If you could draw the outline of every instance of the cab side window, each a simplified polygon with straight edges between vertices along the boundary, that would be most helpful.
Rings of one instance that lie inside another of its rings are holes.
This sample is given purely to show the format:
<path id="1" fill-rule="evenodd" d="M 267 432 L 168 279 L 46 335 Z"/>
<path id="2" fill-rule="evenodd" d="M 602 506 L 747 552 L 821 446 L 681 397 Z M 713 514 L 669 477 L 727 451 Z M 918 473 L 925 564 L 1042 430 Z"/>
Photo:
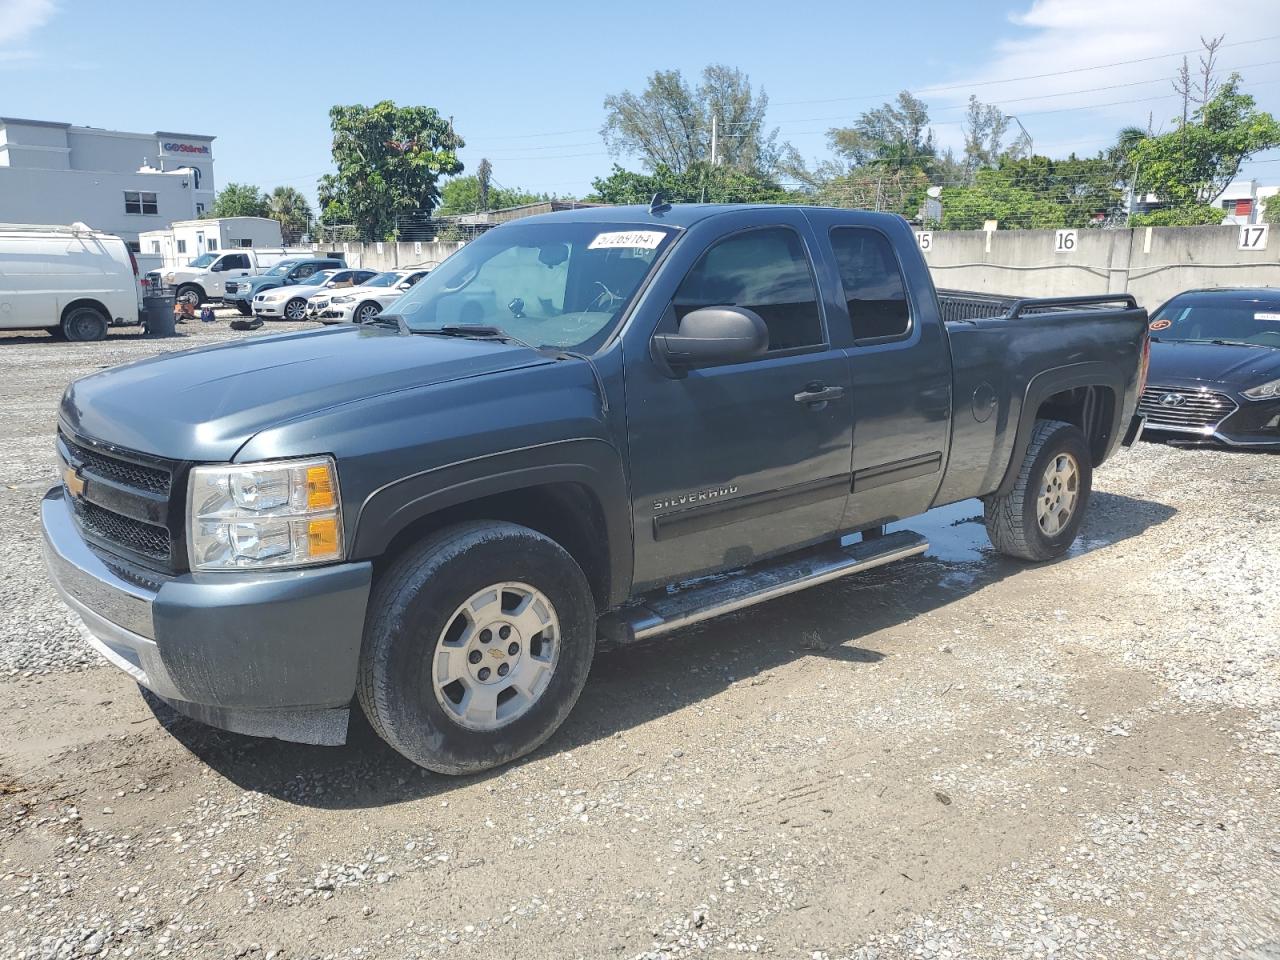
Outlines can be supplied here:
<path id="1" fill-rule="evenodd" d="M 907 337 L 911 328 L 911 315 L 903 278 L 895 255 L 887 238 L 877 231 L 864 228 L 842 227 L 831 230 L 831 243 L 839 271 L 855 341 L 870 341 Z"/>
<path id="2" fill-rule="evenodd" d="M 683 280 L 672 302 L 678 319 L 701 307 L 733 305 L 749 309 L 760 315 L 769 330 L 769 353 L 822 345 L 825 340 L 815 283 L 809 261 L 800 238 L 793 230 L 783 227 L 769 227 L 736 234 L 718 242 L 704 253 Z"/>
<path id="3" fill-rule="evenodd" d="M 310 277 L 317 271 L 317 264 L 305 264 L 296 268 L 290 275 L 291 279 L 298 280 L 304 279 Z"/>

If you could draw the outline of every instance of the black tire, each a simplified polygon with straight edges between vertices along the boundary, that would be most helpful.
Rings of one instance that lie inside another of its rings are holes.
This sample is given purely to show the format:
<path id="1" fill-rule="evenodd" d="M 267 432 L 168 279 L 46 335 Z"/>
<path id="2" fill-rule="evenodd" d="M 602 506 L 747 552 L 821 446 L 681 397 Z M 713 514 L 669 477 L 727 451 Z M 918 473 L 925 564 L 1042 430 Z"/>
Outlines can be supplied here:
<path id="1" fill-rule="evenodd" d="M 535 750 L 560 726 L 576 702 L 587 679 L 595 647 L 595 607 L 583 570 L 561 546 L 536 531 L 508 522 L 476 521 L 445 528 L 404 553 L 381 575 L 370 598 L 358 682 L 358 699 L 373 728 L 390 746 L 419 766 L 444 774 L 473 773 L 504 764 Z M 459 606 L 488 586 L 507 582 L 524 583 L 546 595 L 559 621 L 558 651 L 550 681 L 525 712 L 492 730 L 468 729 L 442 707 L 435 689 L 433 667 L 438 648 Z"/>
<path id="2" fill-rule="evenodd" d="M 282 312 L 284 319 L 293 322 L 300 322 L 306 319 L 306 302 L 304 298 L 296 297 L 287 301 Z"/>
<path id="3" fill-rule="evenodd" d="M 179 287 L 176 292 L 175 297 L 175 302 L 189 302 L 198 307 L 205 300 L 205 294 L 202 288 L 195 284 L 186 284 Z"/>
<path id="4" fill-rule="evenodd" d="M 246 301 L 236 301 L 235 305 L 239 313 L 243 316 L 251 316 L 253 311 L 250 303 Z"/>
<path id="5" fill-rule="evenodd" d="M 381 312 L 382 308 L 377 302 L 369 301 L 360 304 L 353 313 L 353 322 L 359 324 L 368 322 L 375 317 Z"/>
<path id="6" fill-rule="evenodd" d="M 1077 426 L 1061 421 L 1041 420 L 1036 422 L 1013 488 L 1006 496 L 991 495 L 984 500 L 984 519 L 990 542 L 1002 554 L 1029 561 L 1044 561 L 1063 555 L 1077 536 L 1088 506 L 1092 477 L 1092 458 L 1086 438 Z M 1038 510 L 1038 502 L 1047 470 L 1062 454 L 1073 458 L 1077 473 L 1074 507 L 1060 528 L 1050 534 L 1042 528 Z"/>
<path id="7" fill-rule="evenodd" d="M 72 307 L 64 313 L 60 328 L 62 336 L 68 341 L 77 342 L 99 341 L 106 338 L 110 320 L 99 310 L 90 306 Z"/>

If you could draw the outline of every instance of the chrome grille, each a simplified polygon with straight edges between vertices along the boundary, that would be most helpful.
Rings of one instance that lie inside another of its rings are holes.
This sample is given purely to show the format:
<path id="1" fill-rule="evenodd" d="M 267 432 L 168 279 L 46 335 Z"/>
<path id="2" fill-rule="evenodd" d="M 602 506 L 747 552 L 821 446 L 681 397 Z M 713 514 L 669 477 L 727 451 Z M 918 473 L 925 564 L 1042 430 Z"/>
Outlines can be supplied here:
<path id="1" fill-rule="evenodd" d="M 1173 388 L 1152 385 L 1146 388 L 1139 403 L 1139 412 L 1146 417 L 1149 424 L 1195 430 L 1212 429 L 1239 407 L 1230 396 L 1216 391 Z"/>

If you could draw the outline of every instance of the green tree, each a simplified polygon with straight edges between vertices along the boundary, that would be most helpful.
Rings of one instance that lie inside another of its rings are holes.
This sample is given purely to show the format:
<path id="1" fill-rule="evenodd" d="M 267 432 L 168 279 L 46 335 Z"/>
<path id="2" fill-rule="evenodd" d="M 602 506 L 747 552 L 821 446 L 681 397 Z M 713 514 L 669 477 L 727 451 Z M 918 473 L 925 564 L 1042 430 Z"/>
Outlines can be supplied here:
<path id="1" fill-rule="evenodd" d="M 836 155 L 856 167 L 866 167 L 875 164 L 889 164 L 900 167 L 911 166 L 924 167 L 936 154 L 933 132 L 929 124 L 928 104 L 904 90 L 895 99 L 877 108 L 864 112 L 851 127 L 831 128 L 827 134 L 829 146 Z"/>
<path id="2" fill-rule="evenodd" d="M 1080 159 L 1073 156 L 1061 161 L 1039 156 L 1019 159 L 1005 156 L 996 168 L 976 170 L 973 185 L 943 187 L 941 199 L 943 210 L 942 225 L 944 229 L 980 229 L 986 220 L 997 220 L 1005 229 L 1035 229 L 1088 226 L 1116 218 L 1121 208 L 1123 193 L 1116 181 L 1114 165 L 1104 157 Z"/>
<path id="3" fill-rule="evenodd" d="M 1188 204 L 1153 210 L 1146 213 L 1133 213 L 1129 218 L 1129 225 L 1134 227 L 1157 226 L 1191 226 L 1221 224 L 1224 218 L 1224 212 L 1221 208 L 1208 204 Z"/>
<path id="4" fill-rule="evenodd" d="M 976 96 L 970 95 L 963 125 L 965 166 L 971 173 L 979 169 L 995 166 L 1004 152 L 1004 138 L 1009 126 L 1009 119 L 999 106 L 981 103 Z"/>
<path id="5" fill-rule="evenodd" d="M 437 185 L 439 177 L 458 174 L 464 169 L 456 154 L 465 144 L 435 108 L 420 106 L 399 107 L 387 99 L 369 107 L 363 105 L 335 106 L 329 111 L 333 134 L 332 155 L 338 171 L 320 178 L 319 195 L 326 223 L 339 222 L 330 216 L 331 205 L 366 239 L 394 239 L 397 217 L 408 214 L 430 214 L 441 199 Z"/>
<path id="6" fill-rule="evenodd" d="M 1147 137 L 1132 145 L 1127 158 L 1136 172 L 1135 188 L 1139 191 L 1153 193 L 1172 207 L 1205 205 L 1214 200 L 1237 175 L 1243 162 L 1254 154 L 1280 145 L 1280 123 L 1269 113 L 1257 110 L 1252 96 L 1240 92 L 1240 76 L 1233 73 L 1186 123 L 1163 135 Z"/>
<path id="7" fill-rule="evenodd" d="M 236 217 L 269 217 L 268 198 L 258 187 L 248 184 L 229 182 L 217 193 L 213 206 L 206 215 L 206 219 Z"/>
<path id="8" fill-rule="evenodd" d="M 506 188 L 490 185 L 486 202 L 481 196 L 481 184 L 478 174 L 451 178 L 441 186 L 441 202 L 436 214 L 440 216 L 453 216 L 470 214 L 487 210 L 496 210 L 551 199 L 549 195 L 530 192 L 521 188 Z"/>
<path id="9" fill-rule="evenodd" d="M 309 228 L 312 218 L 312 210 L 302 193 L 293 187 L 277 186 L 268 199 L 268 216 L 280 222 L 283 239 L 286 245 L 296 245 Z"/>
<path id="10" fill-rule="evenodd" d="M 593 194 L 587 199 L 612 204 L 648 203 L 656 192 L 669 202 L 757 203 L 789 201 L 790 195 L 772 180 L 746 172 L 699 161 L 683 171 L 676 171 L 661 163 L 648 173 L 629 171 L 615 164 L 609 176 L 593 180 Z"/>
<path id="11" fill-rule="evenodd" d="M 1263 211 L 1262 222 L 1274 225 L 1280 225 L 1280 194 L 1274 194 L 1265 201 Z"/>
<path id="12" fill-rule="evenodd" d="M 680 174 L 711 158 L 714 117 L 717 161 L 722 165 L 758 176 L 768 176 L 776 170 L 780 154 L 776 130 L 765 130 L 768 94 L 752 87 L 748 75 L 738 69 L 715 63 L 703 69 L 698 87 L 692 88 L 678 69 L 652 73 L 644 90 L 638 94 L 628 91 L 605 97 L 606 120 L 600 132 L 612 154 L 636 155 L 647 169 L 656 172 L 660 166 Z"/>

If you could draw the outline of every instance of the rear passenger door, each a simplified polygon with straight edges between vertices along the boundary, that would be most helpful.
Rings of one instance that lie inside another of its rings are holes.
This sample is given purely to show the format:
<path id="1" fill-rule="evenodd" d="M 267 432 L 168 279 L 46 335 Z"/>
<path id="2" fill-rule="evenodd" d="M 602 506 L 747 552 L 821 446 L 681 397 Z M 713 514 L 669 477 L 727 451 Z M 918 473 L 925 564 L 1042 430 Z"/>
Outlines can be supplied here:
<path id="1" fill-rule="evenodd" d="M 841 287 L 842 322 L 849 325 L 854 343 L 847 350 L 852 390 L 852 487 L 843 526 L 852 530 L 915 515 L 930 507 L 941 481 L 950 432 L 951 376 L 949 352 L 937 312 L 933 290 L 922 265 L 910 279 L 895 246 L 904 244 L 914 252 L 914 238 L 905 223 L 892 237 L 877 225 L 851 223 L 849 214 L 810 213 L 815 220 L 828 219 L 826 234 Z"/>
<path id="2" fill-rule="evenodd" d="M 725 214 L 697 224 L 675 250 L 646 299 L 647 324 L 635 324 L 625 333 L 627 433 L 633 495 L 636 585 L 652 585 L 742 564 L 834 535 L 840 522 L 848 489 L 851 427 L 848 362 L 842 350 L 831 345 L 811 253 L 813 236 L 800 211 L 778 210 L 762 225 L 759 211 Z M 693 310 L 712 305 L 737 305 L 757 312 L 768 325 L 771 346 L 766 356 L 737 364 L 693 369 L 675 376 L 653 360 L 650 343 L 655 332 L 676 333 L 680 318 Z"/>

